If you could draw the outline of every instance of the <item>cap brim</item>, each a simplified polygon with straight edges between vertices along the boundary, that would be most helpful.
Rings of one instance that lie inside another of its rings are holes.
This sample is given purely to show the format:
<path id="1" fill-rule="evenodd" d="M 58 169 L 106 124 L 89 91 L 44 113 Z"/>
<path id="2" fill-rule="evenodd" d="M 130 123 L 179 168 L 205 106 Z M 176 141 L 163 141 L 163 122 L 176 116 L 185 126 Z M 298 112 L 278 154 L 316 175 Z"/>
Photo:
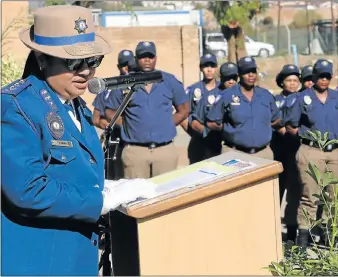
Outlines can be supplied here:
<path id="1" fill-rule="evenodd" d="M 145 54 L 150 54 L 154 56 L 157 56 L 155 55 L 157 54 L 152 51 L 147 50 L 145 51 L 141 51 L 136 53 L 136 57 L 138 57 Z"/>
<path id="2" fill-rule="evenodd" d="M 88 57 L 104 55 L 111 53 L 112 49 L 108 42 L 105 39 L 98 35 L 95 35 L 95 41 L 88 43 L 80 43 L 72 45 L 62 46 L 47 46 L 38 44 L 33 41 L 34 25 L 33 25 L 22 30 L 19 34 L 20 39 L 26 46 L 32 50 L 36 51 L 55 57 L 67 59 L 71 59 L 88 58 Z"/>

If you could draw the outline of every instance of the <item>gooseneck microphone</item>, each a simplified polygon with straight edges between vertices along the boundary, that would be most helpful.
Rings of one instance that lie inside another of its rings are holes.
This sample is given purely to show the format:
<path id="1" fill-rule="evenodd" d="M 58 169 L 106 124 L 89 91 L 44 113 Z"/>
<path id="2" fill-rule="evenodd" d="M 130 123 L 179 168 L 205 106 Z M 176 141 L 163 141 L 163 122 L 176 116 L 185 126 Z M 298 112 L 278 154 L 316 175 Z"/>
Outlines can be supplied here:
<path id="1" fill-rule="evenodd" d="M 97 94 L 101 93 L 106 90 L 111 89 L 111 90 L 126 89 L 132 87 L 136 85 L 146 85 L 152 83 L 157 83 L 163 80 L 162 72 L 157 70 L 150 72 L 132 72 L 127 75 L 105 78 L 94 78 L 88 81 L 88 89 L 90 93 Z"/>

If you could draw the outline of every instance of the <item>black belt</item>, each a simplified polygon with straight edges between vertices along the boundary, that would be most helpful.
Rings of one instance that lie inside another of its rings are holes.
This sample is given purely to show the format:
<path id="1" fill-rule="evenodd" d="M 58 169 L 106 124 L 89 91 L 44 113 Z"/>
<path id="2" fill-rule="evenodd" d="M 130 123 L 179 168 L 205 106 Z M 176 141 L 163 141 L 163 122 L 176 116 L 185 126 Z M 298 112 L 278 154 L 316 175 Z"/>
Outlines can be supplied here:
<path id="1" fill-rule="evenodd" d="M 254 154 L 259 152 L 263 150 L 267 147 L 267 145 L 263 146 L 264 147 L 254 148 L 248 148 L 240 146 L 230 145 L 224 144 L 227 146 L 236 150 L 237 150 L 250 154 Z"/>
<path id="2" fill-rule="evenodd" d="M 152 149 L 160 147 L 171 144 L 173 142 L 171 141 L 167 142 L 161 143 L 150 142 L 152 143 L 130 143 L 128 142 L 125 144 L 130 145 L 144 147 L 146 147 L 150 149 Z"/>
<path id="3" fill-rule="evenodd" d="M 311 140 L 305 139 L 301 139 L 301 144 L 307 145 L 311 147 L 318 148 L 319 150 L 319 145 L 315 142 Z M 331 152 L 336 149 L 338 148 L 338 145 L 336 144 L 331 144 L 322 149 L 325 152 Z"/>

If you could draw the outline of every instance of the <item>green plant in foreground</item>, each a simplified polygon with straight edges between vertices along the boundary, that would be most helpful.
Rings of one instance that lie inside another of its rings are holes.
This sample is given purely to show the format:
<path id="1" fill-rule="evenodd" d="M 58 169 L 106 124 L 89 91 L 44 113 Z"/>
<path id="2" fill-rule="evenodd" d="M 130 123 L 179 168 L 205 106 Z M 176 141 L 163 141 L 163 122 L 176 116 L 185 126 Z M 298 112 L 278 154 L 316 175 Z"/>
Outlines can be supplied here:
<path id="1" fill-rule="evenodd" d="M 15 61 L 13 57 L 9 54 L 5 56 L 7 57 L 2 57 L 1 64 L 1 87 L 5 86 L 18 79 L 20 79 L 23 71 L 23 65 Z"/>
<path id="2" fill-rule="evenodd" d="M 304 208 L 303 215 L 310 225 L 310 234 L 313 239 L 313 228 L 318 227 L 324 232 L 326 243 L 329 249 L 321 249 L 317 243 L 305 250 L 289 241 L 283 245 L 283 260 L 279 262 L 272 262 L 267 268 L 273 275 L 284 276 L 338 276 L 338 176 L 334 176 L 326 165 L 324 172 L 321 172 L 317 166 L 311 161 L 308 166 L 307 172 L 316 182 L 319 188 L 319 194 L 314 195 L 318 200 L 317 205 L 322 207 L 327 216 L 327 219 L 312 220 L 307 212 Z M 330 145 L 338 144 L 338 140 L 328 140 L 329 134 L 327 131 L 323 136 L 320 131 L 308 131 L 309 135 L 318 146 L 321 151 Z M 328 191 L 328 186 L 334 186 L 330 194 Z"/>

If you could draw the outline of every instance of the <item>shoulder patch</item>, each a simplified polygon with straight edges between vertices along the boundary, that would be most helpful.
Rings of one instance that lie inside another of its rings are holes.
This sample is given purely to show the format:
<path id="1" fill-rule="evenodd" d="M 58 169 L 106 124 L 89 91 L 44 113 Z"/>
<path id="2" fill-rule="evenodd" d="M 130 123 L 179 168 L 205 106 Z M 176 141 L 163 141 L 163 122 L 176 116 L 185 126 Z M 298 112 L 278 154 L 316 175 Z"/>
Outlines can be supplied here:
<path id="1" fill-rule="evenodd" d="M 18 80 L 8 85 L 1 89 L 1 93 L 5 94 L 9 94 L 15 96 L 16 96 L 19 94 L 26 88 L 31 84 L 29 80 L 27 79 L 20 79 L 22 80 Z"/>

